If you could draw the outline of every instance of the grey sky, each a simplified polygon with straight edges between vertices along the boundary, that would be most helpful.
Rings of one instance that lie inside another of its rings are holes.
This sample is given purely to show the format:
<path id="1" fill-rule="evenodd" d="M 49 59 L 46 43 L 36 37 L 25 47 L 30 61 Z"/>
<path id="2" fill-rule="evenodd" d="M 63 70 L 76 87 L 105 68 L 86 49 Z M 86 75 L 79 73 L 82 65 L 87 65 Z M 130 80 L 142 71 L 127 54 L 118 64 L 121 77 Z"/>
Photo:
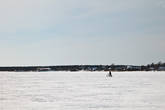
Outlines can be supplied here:
<path id="1" fill-rule="evenodd" d="M 93 0 L 23 0 L 6 0 L 4 1 L 0 1 L 0 48 L 1 52 L 0 57 L 0 66 L 23 65 L 40 65 L 85 64 L 113 64 L 111 63 L 120 64 L 144 64 L 161 61 L 165 61 L 165 11 L 165 0 Z"/>

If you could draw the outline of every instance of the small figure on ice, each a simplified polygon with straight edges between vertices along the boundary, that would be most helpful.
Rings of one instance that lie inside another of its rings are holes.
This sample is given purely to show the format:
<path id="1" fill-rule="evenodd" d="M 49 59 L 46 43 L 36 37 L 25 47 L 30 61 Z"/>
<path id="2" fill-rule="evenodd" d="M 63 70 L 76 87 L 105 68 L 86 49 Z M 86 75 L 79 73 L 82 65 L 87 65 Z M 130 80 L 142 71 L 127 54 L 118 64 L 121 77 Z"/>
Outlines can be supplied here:
<path id="1" fill-rule="evenodd" d="M 110 70 L 109 71 L 108 77 L 112 77 L 112 74 Z"/>

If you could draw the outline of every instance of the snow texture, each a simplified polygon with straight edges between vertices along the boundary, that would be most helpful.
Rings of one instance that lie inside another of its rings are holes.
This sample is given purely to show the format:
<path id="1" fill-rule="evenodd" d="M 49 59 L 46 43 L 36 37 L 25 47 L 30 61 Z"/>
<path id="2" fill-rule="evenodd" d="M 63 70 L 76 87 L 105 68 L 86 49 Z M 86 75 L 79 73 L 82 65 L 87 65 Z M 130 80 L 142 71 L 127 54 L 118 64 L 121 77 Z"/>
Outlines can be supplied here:
<path id="1" fill-rule="evenodd" d="M 0 110 L 164 110 L 165 106 L 165 72 L 112 72 L 113 77 L 105 77 L 109 72 L 0 72 Z"/>

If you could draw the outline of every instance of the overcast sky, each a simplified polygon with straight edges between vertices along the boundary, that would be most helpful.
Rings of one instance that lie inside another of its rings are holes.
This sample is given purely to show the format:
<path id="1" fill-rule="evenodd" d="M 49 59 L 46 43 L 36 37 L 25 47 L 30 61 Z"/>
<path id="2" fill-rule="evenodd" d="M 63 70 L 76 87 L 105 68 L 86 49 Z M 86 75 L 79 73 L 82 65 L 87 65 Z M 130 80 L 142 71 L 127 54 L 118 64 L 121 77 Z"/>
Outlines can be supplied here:
<path id="1" fill-rule="evenodd" d="M 134 64 L 138 65 L 161 61 L 165 61 L 165 0 L 0 0 L 0 66 L 36 65 L 45 65 L 90 64 Z"/>

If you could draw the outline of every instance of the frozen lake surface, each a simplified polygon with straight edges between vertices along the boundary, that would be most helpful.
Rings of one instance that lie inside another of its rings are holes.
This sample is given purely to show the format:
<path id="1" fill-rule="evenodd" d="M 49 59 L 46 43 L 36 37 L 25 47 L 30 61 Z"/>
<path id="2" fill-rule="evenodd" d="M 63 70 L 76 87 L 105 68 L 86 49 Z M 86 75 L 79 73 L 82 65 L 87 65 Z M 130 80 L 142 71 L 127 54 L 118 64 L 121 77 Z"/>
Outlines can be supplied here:
<path id="1" fill-rule="evenodd" d="M 113 77 L 106 77 L 107 72 L 0 72 L 0 110 L 165 110 L 165 72 L 112 72 Z"/>

